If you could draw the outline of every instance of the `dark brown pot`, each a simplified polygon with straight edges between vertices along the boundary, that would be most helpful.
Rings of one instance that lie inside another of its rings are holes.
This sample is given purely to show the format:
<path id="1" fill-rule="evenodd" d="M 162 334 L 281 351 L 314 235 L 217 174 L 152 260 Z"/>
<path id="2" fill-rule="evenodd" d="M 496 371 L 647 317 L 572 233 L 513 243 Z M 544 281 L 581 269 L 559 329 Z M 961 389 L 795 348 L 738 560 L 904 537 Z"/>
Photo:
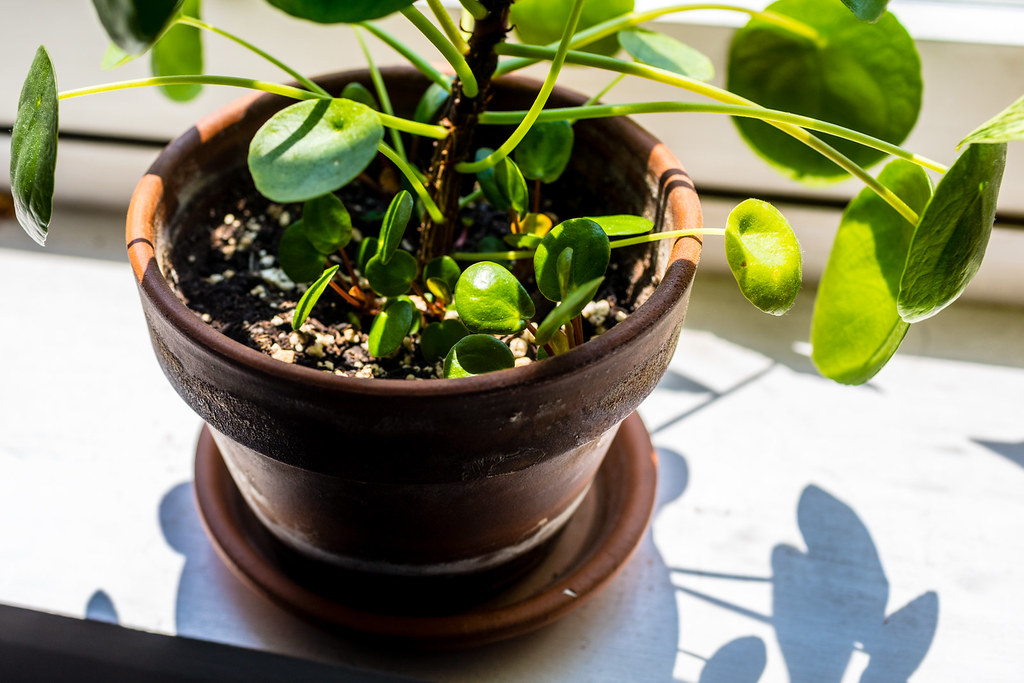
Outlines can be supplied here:
<path id="1" fill-rule="evenodd" d="M 127 220 L 128 249 L 158 361 L 178 392 L 210 426 L 233 477 L 255 514 L 279 539 L 309 556 L 348 570 L 386 576 L 469 577 L 521 563 L 557 533 L 588 489 L 620 422 L 633 412 L 659 381 L 675 349 L 700 251 L 699 239 L 686 238 L 649 248 L 644 278 L 655 274 L 660 282 L 637 312 L 605 334 L 568 353 L 525 367 L 465 379 L 416 381 L 346 378 L 280 362 L 231 340 L 202 323 L 173 293 L 163 275 L 174 236 L 191 228 L 190 211 L 204 194 L 215 193 L 218 181 L 244 165 L 250 137 L 273 112 L 290 102 L 271 95 L 241 100 L 204 119 L 163 151 L 135 191 Z M 590 197 L 569 196 L 569 205 L 620 213 L 644 213 L 663 231 L 701 227 L 700 205 L 687 174 L 669 151 L 638 126 L 626 120 L 579 122 L 571 170 Z M 428 83 L 413 70 L 384 71 L 397 111 L 411 111 Z M 494 108 L 525 108 L 534 99 L 535 81 L 504 78 L 494 100 Z M 366 71 L 338 74 L 321 81 L 333 93 L 354 79 L 370 85 Z M 556 89 L 550 106 L 580 104 L 582 96 Z"/>

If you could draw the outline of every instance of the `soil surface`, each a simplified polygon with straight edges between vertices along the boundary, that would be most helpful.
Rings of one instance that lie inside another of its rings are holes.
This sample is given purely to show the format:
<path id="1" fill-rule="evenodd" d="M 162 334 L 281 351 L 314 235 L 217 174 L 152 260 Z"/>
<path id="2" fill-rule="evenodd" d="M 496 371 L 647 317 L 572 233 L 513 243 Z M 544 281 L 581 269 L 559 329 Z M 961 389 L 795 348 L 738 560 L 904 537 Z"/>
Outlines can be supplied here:
<path id="1" fill-rule="evenodd" d="M 424 379 L 441 377 L 443 362 L 423 358 L 416 332 L 405 339 L 403 347 L 389 358 L 373 358 L 367 350 L 366 334 L 372 322 L 374 310 L 362 314 L 328 288 L 298 332 L 291 329 L 293 309 L 309 283 L 293 283 L 280 269 L 276 255 L 278 241 L 286 226 L 301 217 L 301 205 L 284 205 L 272 203 L 257 193 L 247 173 L 240 173 L 221 184 L 222 193 L 198 202 L 190 213 L 188 234 L 176 236 L 169 264 L 164 264 L 165 276 L 186 305 L 211 327 L 239 342 L 279 360 L 350 377 Z M 634 291 L 633 278 L 648 267 L 646 262 L 626 268 L 616 256 L 631 249 L 614 250 L 605 282 L 595 301 L 584 312 L 584 339 L 600 334 L 627 316 L 648 292 Z M 375 170 L 361 182 L 353 183 L 337 192 L 353 219 L 353 240 L 345 250 L 354 263 L 362 237 L 378 235 L 381 220 L 393 193 L 394 177 Z M 509 217 L 482 203 L 465 208 L 460 218 L 464 229 L 456 244 L 460 251 L 474 251 L 480 238 L 509 234 Z M 504 337 L 521 366 L 536 361 L 538 350 L 530 333 Z M 532 261 L 524 260 L 511 266 L 529 292 L 537 291 L 532 285 Z M 422 326 L 440 318 L 427 312 L 428 305 L 421 297 L 412 296 L 413 301 L 422 311 Z M 535 297 L 538 324 L 553 305 L 537 293 Z M 343 264 L 337 277 L 350 286 Z M 414 245 L 407 242 L 402 246 L 414 252 Z"/>

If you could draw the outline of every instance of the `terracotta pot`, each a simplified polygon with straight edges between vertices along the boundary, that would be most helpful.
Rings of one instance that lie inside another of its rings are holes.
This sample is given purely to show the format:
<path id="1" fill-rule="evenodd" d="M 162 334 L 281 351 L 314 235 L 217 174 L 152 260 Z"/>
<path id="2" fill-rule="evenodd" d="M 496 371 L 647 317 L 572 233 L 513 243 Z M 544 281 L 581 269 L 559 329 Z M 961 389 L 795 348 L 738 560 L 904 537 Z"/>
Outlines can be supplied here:
<path id="1" fill-rule="evenodd" d="M 220 335 L 185 307 L 163 278 L 172 241 L 179 232 L 193 229 L 190 212 L 203 194 L 216 193 L 219 179 L 244 166 L 249 139 L 265 119 L 289 101 L 268 95 L 237 101 L 201 121 L 161 154 L 134 193 L 127 223 L 128 249 L 157 357 L 174 388 L 207 423 L 244 498 L 267 528 L 285 543 L 315 560 L 374 576 L 460 578 L 506 573 L 529 562 L 557 533 L 584 496 L 618 426 L 656 386 L 674 352 L 701 246 L 694 237 L 652 246 L 642 276 L 660 278 L 647 300 L 634 314 L 607 333 L 566 354 L 525 367 L 466 379 L 414 381 L 346 378 L 280 362 Z M 569 174 L 577 174 L 590 199 L 566 190 L 570 202 L 591 210 L 644 213 L 663 230 L 700 227 L 700 205 L 686 172 L 666 148 L 629 120 L 578 122 L 576 148 Z M 397 111 L 411 111 L 427 84 L 415 71 L 397 69 L 384 71 Z M 533 99 L 536 82 L 513 78 L 502 80 L 493 108 L 525 108 Z M 321 82 L 333 93 L 354 79 L 369 85 L 368 75 L 362 71 L 329 76 Z M 551 107 L 582 103 L 582 96 L 557 89 Z"/>

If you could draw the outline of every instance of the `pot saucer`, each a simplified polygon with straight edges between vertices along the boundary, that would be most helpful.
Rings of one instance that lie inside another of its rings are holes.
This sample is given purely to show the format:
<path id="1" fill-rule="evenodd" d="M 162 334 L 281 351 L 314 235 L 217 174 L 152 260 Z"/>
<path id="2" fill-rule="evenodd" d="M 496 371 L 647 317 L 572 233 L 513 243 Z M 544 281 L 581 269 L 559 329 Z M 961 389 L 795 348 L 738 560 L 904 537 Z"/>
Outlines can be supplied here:
<path id="1" fill-rule="evenodd" d="M 380 610 L 358 605 L 318 588 L 332 569 L 312 566 L 269 534 L 246 506 L 225 465 L 207 427 L 202 429 L 196 451 L 195 488 L 199 511 L 207 531 L 223 560 L 243 581 L 268 598 L 302 617 L 356 634 L 384 637 L 427 648 L 461 648 L 501 640 L 540 628 L 564 616 L 590 598 L 620 570 L 639 543 L 648 525 L 655 497 L 657 460 L 650 438 L 639 416 L 632 413 L 622 424 L 582 504 L 541 563 L 488 600 L 452 610 L 390 607 Z"/>

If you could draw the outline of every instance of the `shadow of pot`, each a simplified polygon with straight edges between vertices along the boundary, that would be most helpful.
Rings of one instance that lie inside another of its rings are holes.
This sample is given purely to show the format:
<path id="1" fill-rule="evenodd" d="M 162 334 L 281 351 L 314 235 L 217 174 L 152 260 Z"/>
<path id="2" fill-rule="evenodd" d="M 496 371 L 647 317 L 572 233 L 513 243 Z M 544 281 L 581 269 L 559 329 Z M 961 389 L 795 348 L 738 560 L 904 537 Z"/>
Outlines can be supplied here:
<path id="1" fill-rule="evenodd" d="M 463 379 L 415 381 L 347 378 L 277 361 L 224 336 L 205 324 L 179 300 L 165 279 L 174 238 L 183 231 L 196 229 L 195 207 L 228 177 L 244 168 L 249 139 L 262 123 L 289 100 L 267 95 L 242 99 L 204 119 L 163 151 L 135 191 L 127 222 L 128 249 L 157 357 L 174 388 L 209 426 L 232 477 L 256 516 L 276 538 L 310 559 L 358 574 L 414 580 L 418 590 L 431 579 L 496 585 L 528 567 L 548 546 L 584 497 L 618 427 L 657 384 L 674 352 L 700 251 L 699 239 L 688 238 L 637 248 L 630 296 L 647 299 L 627 320 L 573 351 L 526 367 Z M 623 119 L 577 122 L 576 154 L 566 175 L 577 179 L 558 191 L 568 204 L 586 207 L 590 213 L 639 213 L 654 219 L 660 231 L 701 227 L 700 206 L 687 175 L 669 151 L 636 125 Z M 411 111 L 428 83 L 415 70 L 384 70 L 396 111 Z M 533 99 L 537 83 L 511 77 L 500 82 L 492 107 L 525 108 Z M 333 93 L 354 79 L 370 85 L 366 71 L 333 75 L 320 81 Z M 551 106 L 579 105 L 583 97 L 556 89 Z"/>

